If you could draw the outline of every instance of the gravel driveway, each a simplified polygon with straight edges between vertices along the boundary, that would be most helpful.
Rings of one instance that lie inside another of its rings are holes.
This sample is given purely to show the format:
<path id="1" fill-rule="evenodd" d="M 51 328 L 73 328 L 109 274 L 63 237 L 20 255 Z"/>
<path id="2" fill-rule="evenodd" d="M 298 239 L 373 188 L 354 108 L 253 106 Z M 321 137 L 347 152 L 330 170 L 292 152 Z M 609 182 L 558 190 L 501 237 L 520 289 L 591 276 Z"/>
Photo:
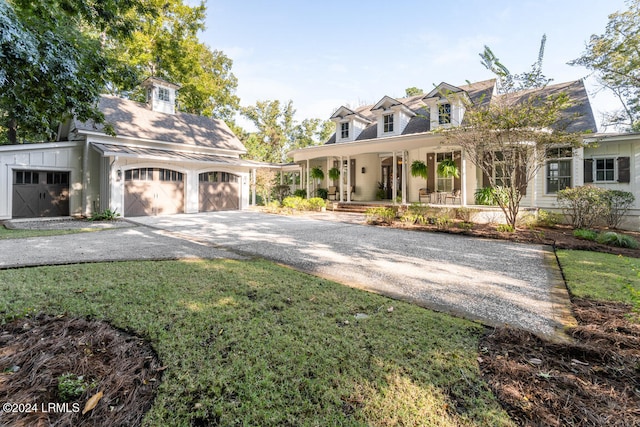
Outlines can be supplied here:
<path id="1" fill-rule="evenodd" d="M 493 240 L 478 239 L 441 233 L 427 233 L 355 224 L 349 222 L 320 220 L 306 217 L 291 217 L 245 211 L 136 218 L 135 222 L 177 234 L 181 237 L 229 249 L 239 254 L 262 257 L 350 285 L 415 302 L 423 306 L 452 313 L 491 325 L 510 325 L 548 336 L 554 335 L 561 330 L 568 311 L 568 298 L 552 251 L 549 247 Z"/>
<path id="2" fill-rule="evenodd" d="M 547 247 L 437 233 L 418 232 L 357 224 L 354 216 L 320 215 L 316 218 L 279 216 L 250 211 L 225 212 L 133 218 L 134 227 L 118 228 L 92 233 L 24 239 L 0 240 L 0 269 L 17 266 L 128 259 L 227 258 L 261 257 L 346 284 L 414 302 L 422 306 L 454 314 L 495 326 L 506 324 L 548 336 L 556 336 L 570 316 L 567 294 L 551 249 Z"/>

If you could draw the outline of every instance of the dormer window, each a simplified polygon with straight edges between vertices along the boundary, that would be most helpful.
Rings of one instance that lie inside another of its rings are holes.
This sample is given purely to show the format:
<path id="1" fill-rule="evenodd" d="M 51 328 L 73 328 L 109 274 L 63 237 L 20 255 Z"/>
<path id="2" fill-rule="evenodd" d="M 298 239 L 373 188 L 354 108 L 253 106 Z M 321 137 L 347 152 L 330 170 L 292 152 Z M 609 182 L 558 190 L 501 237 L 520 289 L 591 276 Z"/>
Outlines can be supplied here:
<path id="1" fill-rule="evenodd" d="M 161 87 L 159 87 L 158 90 L 158 99 L 162 101 L 169 102 L 171 101 L 169 89 Z"/>
<path id="2" fill-rule="evenodd" d="M 341 138 L 344 139 L 348 139 L 349 137 L 349 124 L 348 122 L 345 122 L 341 123 Z"/>
<path id="3" fill-rule="evenodd" d="M 386 133 L 393 132 L 394 130 L 394 119 L 393 114 L 385 114 L 383 117 L 383 132 Z"/>
<path id="4" fill-rule="evenodd" d="M 438 120 L 440 125 L 446 124 L 450 124 L 451 122 L 451 104 L 449 103 L 443 103 L 438 105 Z"/>

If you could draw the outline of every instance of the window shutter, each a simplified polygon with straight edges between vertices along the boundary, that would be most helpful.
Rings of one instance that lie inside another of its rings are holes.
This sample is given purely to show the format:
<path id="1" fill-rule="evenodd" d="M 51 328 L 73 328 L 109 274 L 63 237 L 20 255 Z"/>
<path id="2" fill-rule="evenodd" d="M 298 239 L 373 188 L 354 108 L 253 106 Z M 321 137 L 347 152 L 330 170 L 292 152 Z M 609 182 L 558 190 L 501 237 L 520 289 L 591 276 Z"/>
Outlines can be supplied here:
<path id="1" fill-rule="evenodd" d="M 427 171 L 429 175 L 429 179 L 427 179 L 427 192 L 434 192 L 435 190 L 435 153 L 427 153 Z"/>
<path id="2" fill-rule="evenodd" d="M 592 183 L 593 181 L 593 159 L 584 159 L 584 183 Z"/>
<path id="3" fill-rule="evenodd" d="M 630 157 L 620 157 L 617 159 L 618 167 L 618 182 L 623 183 L 630 183 Z"/>

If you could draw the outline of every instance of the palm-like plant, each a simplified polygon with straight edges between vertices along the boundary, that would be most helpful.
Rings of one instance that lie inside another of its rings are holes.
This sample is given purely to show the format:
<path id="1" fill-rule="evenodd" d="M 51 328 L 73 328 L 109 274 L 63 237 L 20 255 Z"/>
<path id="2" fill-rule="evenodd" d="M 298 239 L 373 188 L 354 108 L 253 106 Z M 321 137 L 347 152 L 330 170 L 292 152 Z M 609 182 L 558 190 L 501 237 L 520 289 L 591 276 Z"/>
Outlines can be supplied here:
<path id="1" fill-rule="evenodd" d="M 340 171 L 338 168 L 334 167 L 328 171 L 329 178 L 334 181 L 339 180 L 340 176 Z"/>

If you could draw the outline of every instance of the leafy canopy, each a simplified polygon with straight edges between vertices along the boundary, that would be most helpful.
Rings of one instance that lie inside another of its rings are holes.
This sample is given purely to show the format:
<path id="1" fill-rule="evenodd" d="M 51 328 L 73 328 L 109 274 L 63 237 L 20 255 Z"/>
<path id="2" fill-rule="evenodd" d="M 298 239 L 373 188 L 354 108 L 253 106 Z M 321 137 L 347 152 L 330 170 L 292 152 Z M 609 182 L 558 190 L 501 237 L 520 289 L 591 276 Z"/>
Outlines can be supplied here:
<path id="1" fill-rule="evenodd" d="M 580 65 L 594 71 L 603 87 L 611 90 L 622 103 L 622 109 L 611 113 L 606 119 L 608 124 L 614 124 L 630 131 L 640 131 L 640 0 L 632 0 L 628 3 L 628 10 L 611 14 L 603 35 L 592 35 L 581 57 L 570 62 L 571 65 Z"/>

